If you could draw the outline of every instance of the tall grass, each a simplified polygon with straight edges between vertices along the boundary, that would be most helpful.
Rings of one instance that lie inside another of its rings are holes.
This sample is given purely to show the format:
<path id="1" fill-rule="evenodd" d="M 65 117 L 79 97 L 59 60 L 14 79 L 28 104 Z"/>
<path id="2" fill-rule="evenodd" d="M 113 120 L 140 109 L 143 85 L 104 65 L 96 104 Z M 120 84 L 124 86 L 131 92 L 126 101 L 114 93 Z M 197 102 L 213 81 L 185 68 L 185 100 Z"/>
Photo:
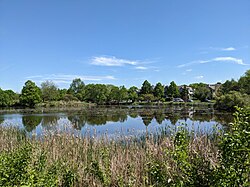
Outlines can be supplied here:
<path id="1" fill-rule="evenodd" d="M 105 135 L 101 137 L 92 136 L 89 134 L 82 136 L 74 134 L 60 133 L 53 134 L 44 132 L 43 136 L 28 138 L 25 133 L 15 128 L 0 127 L 0 186 L 91 186 L 236 186 L 245 186 L 249 185 L 249 169 L 245 168 L 249 165 L 249 144 L 239 148 L 244 157 L 238 164 L 242 166 L 237 170 L 231 170 L 231 178 L 222 174 L 228 172 L 230 167 L 227 163 L 236 164 L 237 160 L 229 155 L 235 150 L 231 150 L 226 146 L 233 143 L 228 141 L 228 139 L 233 136 L 233 132 L 229 132 L 230 136 L 226 136 L 227 140 L 218 132 L 214 132 L 214 134 L 195 134 L 187 130 L 184 125 L 174 130 L 164 131 L 159 134 L 148 134 L 143 137 L 121 136 L 113 140 Z M 233 183 L 238 176 L 243 178 L 236 183 Z M 240 136 L 233 141 L 239 142 Z M 247 120 L 243 116 L 241 120 Z"/>

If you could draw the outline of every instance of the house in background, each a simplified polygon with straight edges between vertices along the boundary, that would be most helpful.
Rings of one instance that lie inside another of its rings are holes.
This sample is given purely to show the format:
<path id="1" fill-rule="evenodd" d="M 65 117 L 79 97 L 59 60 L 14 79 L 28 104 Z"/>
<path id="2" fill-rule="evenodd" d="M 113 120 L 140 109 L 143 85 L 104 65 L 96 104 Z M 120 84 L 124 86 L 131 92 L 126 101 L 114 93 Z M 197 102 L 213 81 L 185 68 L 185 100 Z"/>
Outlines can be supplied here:
<path id="1" fill-rule="evenodd" d="M 186 86 L 186 88 L 188 92 L 188 99 L 192 99 L 194 94 L 194 89 L 192 87 L 188 86 Z M 181 93 L 185 86 L 186 85 L 180 85 L 182 86 L 178 86 L 179 92 Z"/>
<path id="2" fill-rule="evenodd" d="M 222 84 L 221 83 L 217 83 L 215 84 L 207 84 L 207 86 L 211 91 L 213 97 L 215 97 L 217 92 L 218 92 L 218 91 Z"/>

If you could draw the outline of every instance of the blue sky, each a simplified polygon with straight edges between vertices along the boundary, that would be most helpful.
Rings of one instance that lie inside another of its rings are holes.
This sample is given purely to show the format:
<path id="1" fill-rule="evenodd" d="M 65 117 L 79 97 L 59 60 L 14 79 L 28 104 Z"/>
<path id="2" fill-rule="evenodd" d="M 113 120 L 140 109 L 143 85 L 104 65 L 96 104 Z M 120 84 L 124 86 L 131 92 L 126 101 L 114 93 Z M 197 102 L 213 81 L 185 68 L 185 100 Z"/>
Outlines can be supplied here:
<path id="1" fill-rule="evenodd" d="M 64 0 L 0 0 L 0 88 L 5 89 L 12 89 L 19 92 L 27 79 L 35 81 L 38 85 L 45 80 L 52 80 L 61 88 L 67 88 L 74 77 L 80 77 L 86 84 L 93 83 L 100 83 L 130 86 L 141 86 L 142 82 L 146 79 L 153 84 L 160 82 L 166 85 L 173 80 L 178 84 L 187 84 L 195 82 L 213 83 L 233 78 L 238 79 L 246 70 L 250 69 L 250 0 L 209 0 L 205 1 L 197 0 L 105 0 L 78 0 L 74 1 Z"/>

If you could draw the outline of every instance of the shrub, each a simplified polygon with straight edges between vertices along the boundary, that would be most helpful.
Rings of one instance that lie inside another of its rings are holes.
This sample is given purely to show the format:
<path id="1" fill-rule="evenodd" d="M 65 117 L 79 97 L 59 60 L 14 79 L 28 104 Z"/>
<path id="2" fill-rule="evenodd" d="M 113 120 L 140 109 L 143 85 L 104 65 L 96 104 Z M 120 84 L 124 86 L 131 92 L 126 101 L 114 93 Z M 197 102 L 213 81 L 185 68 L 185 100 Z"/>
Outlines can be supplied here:
<path id="1" fill-rule="evenodd" d="M 216 101 L 215 108 L 220 110 L 235 111 L 235 106 L 242 107 L 246 105 L 246 97 L 248 96 L 242 95 L 240 92 L 232 91 L 227 94 L 223 95 L 222 96 L 217 98 Z"/>
<path id="2" fill-rule="evenodd" d="M 219 179 L 218 182 L 220 186 L 250 186 L 250 110 L 248 109 L 242 110 L 244 109 L 237 109 L 237 111 L 235 114 L 235 121 L 231 124 L 229 132 L 225 133 L 220 144 L 220 166 L 218 175 Z"/>

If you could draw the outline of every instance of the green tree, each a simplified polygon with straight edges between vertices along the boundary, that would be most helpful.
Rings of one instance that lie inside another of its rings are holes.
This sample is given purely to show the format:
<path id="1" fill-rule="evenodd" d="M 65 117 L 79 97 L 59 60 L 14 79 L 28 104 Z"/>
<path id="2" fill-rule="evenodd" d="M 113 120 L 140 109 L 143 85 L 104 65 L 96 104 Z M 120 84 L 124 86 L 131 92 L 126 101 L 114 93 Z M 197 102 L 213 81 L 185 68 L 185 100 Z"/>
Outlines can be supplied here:
<path id="1" fill-rule="evenodd" d="M 176 98 L 174 97 L 179 97 L 180 95 L 179 90 L 175 82 L 173 81 L 172 81 L 169 86 L 167 92 L 168 97 L 174 98 L 172 97 Z"/>
<path id="2" fill-rule="evenodd" d="M 152 94 L 153 93 L 153 89 L 151 84 L 146 80 L 145 80 L 142 85 L 140 92 L 140 94 Z"/>
<path id="3" fill-rule="evenodd" d="M 107 102 L 108 98 L 108 93 L 109 95 L 108 91 L 107 86 L 103 84 L 88 84 L 85 88 L 85 97 L 86 101 L 88 101 L 93 102 L 99 104 L 103 104 Z"/>
<path id="4" fill-rule="evenodd" d="M 18 103 L 19 101 L 19 95 L 13 91 L 11 90 L 5 90 L 5 93 L 8 94 L 9 100 L 8 106 L 12 106 Z"/>
<path id="5" fill-rule="evenodd" d="M 194 90 L 200 87 L 204 87 L 208 86 L 204 83 L 195 83 L 188 85 L 194 89 Z"/>
<path id="6" fill-rule="evenodd" d="M 9 101 L 10 99 L 8 95 L 4 90 L 0 89 L 0 106 L 4 107 L 9 105 Z"/>
<path id="7" fill-rule="evenodd" d="M 69 90 L 65 89 L 58 89 L 58 95 L 59 93 L 58 98 L 58 100 L 64 100 L 64 98 L 67 94 L 67 91 Z"/>
<path id="8" fill-rule="evenodd" d="M 154 95 L 152 94 L 144 94 L 139 97 L 144 101 L 150 102 L 155 100 Z"/>
<path id="9" fill-rule="evenodd" d="M 199 86 L 201 87 L 196 88 L 194 92 L 194 97 L 200 100 L 201 101 L 205 101 L 206 99 L 210 99 L 212 98 L 212 94 L 210 89 L 204 86 Z"/>
<path id="10" fill-rule="evenodd" d="M 25 106 L 31 107 L 35 107 L 34 106 L 42 101 L 41 96 L 41 91 L 39 87 L 33 82 L 30 80 L 28 80 L 25 84 L 23 88 L 22 89 L 20 97 L 20 103 Z"/>
<path id="11" fill-rule="evenodd" d="M 219 97 L 216 99 L 215 108 L 220 110 L 233 111 L 235 110 L 235 106 L 242 107 L 246 105 L 249 101 L 249 96 L 241 94 L 241 93 L 236 91 L 232 91 L 228 93 Z"/>
<path id="12" fill-rule="evenodd" d="M 119 87 L 115 86 L 112 85 L 112 87 L 110 84 L 108 89 L 107 87 L 108 91 L 108 102 L 113 103 L 117 103 L 119 99 Z"/>
<path id="13" fill-rule="evenodd" d="M 154 97 L 157 99 L 160 99 L 164 97 L 164 87 L 159 81 L 159 84 L 158 82 L 154 88 L 153 93 L 154 93 Z"/>
<path id="14" fill-rule="evenodd" d="M 127 101 L 128 99 L 128 92 L 126 88 L 124 87 L 126 86 L 121 86 L 119 89 L 119 95 L 118 99 L 119 97 L 118 102 Z"/>
<path id="15" fill-rule="evenodd" d="M 51 81 L 47 81 L 49 80 L 46 81 L 41 83 L 41 87 L 42 97 L 43 101 L 53 101 L 58 99 L 59 95 L 58 89 L 56 85 Z"/>
<path id="16" fill-rule="evenodd" d="M 84 100 L 85 90 L 84 91 L 85 86 L 84 82 L 79 78 L 77 78 L 73 80 L 69 88 L 68 93 L 71 94 L 72 94 L 80 100 L 82 101 Z"/>
<path id="17" fill-rule="evenodd" d="M 4 107 L 8 106 L 12 106 L 18 103 L 18 94 L 15 93 L 11 90 L 2 90 L 0 87 L 0 106 Z"/>
<path id="18" fill-rule="evenodd" d="M 243 93 L 250 94 L 250 70 L 249 70 L 247 71 L 246 71 L 245 75 L 240 78 L 238 82 L 239 88 L 240 86 L 240 91 Z"/>
<path id="19" fill-rule="evenodd" d="M 233 79 L 229 80 L 228 79 L 225 83 L 224 82 L 220 88 L 219 92 L 223 93 L 221 94 L 226 94 L 230 92 L 231 91 L 239 91 L 240 89 L 238 82 Z"/>
<path id="20" fill-rule="evenodd" d="M 137 87 L 135 86 L 133 86 L 129 88 L 128 91 L 128 95 L 129 101 L 130 99 L 133 103 L 134 102 L 138 100 L 138 92 L 139 92 Z"/>

